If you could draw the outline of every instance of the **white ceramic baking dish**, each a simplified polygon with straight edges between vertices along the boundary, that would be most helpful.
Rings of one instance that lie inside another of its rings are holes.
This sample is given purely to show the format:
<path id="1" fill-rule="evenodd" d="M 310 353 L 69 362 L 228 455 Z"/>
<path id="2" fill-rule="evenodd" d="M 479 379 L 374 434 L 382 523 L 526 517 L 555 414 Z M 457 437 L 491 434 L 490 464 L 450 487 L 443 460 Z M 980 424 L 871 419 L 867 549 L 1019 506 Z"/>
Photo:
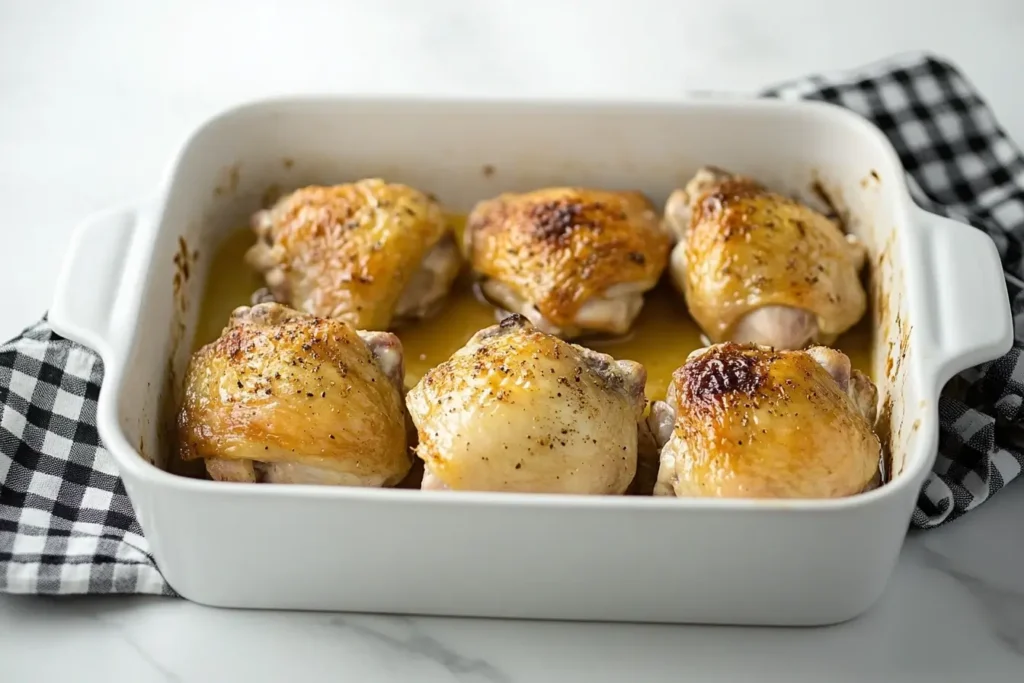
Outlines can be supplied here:
<path id="1" fill-rule="evenodd" d="M 74 233 L 49 317 L 56 331 L 99 351 L 107 371 L 98 406 L 99 434 L 112 453 L 161 571 L 175 590 L 190 600 L 218 606 L 630 621 L 810 625 L 842 621 L 863 613 L 881 594 L 897 560 L 917 493 L 936 455 L 938 390 L 956 371 L 1006 353 L 1012 343 L 1008 300 L 996 251 L 983 232 L 919 210 L 908 196 L 898 158 L 880 132 L 852 113 L 823 104 L 739 100 L 641 104 L 353 99 L 330 96 L 258 102 L 221 114 L 191 135 L 173 164 L 158 198 L 91 217 Z M 877 490 L 840 500 L 757 501 L 464 493 L 216 483 L 177 476 L 161 469 L 169 443 L 166 429 L 189 352 L 210 255 L 224 235 L 244 224 L 267 190 L 380 176 L 432 191 L 449 207 L 461 210 L 494 193 L 563 183 L 644 190 L 658 204 L 707 162 L 754 176 L 779 189 L 804 194 L 816 180 L 848 214 L 848 227 L 870 245 L 875 324 L 875 375 L 880 384 L 884 439 L 891 444 L 893 480 Z"/>

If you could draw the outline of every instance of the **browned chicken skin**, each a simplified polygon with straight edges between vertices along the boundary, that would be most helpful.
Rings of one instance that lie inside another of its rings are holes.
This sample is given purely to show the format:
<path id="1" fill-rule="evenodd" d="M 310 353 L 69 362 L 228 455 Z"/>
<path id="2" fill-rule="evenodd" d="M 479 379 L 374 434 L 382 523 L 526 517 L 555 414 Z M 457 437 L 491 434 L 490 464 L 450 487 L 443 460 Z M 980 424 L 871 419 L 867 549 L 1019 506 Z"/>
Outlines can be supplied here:
<path id="1" fill-rule="evenodd" d="M 713 343 L 725 341 L 750 342 L 781 348 L 801 348 L 809 343 L 829 344 L 858 321 L 866 312 L 866 295 L 858 274 L 865 260 L 865 248 L 854 239 L 844 235 L 836 223 L 804 204 L 770 191 L 753 180 L 714 169 L 702 169 L 684 190 L 675 191 L 666 204 L 665 222 L 680 240 L 672 252 L 670 269 L 676 286 L 683 292 L 690 313 Z"/>
<path id="2" fill-rule="evenodd" d="M 523 194 L 508 193 L 477 204 L 468 217 L 463 247 L 475 271 L 483 277 L 482 288 L 487 297 L 503 309 L 523 315 L 542 331 L 568 338 L 588 333 L 621 334 L 627 332 L 642 307 L 644 293 L 655 286 L 666 265 L 672 237 L 661 228 L 653 204 L 640 192 L 624 192 L 564 187 L 543 189 Z"/>
<path id="3" fill-rule="evenodd" d="M 454 234 L 437 202 L 422 192 L 400 184 L 390 184 L 378 179 L 369 179 L 333 187 L 312 186 L 299 189 L 253 217 L 253 228 L 259 240 L 247 255 L 247 261 L 265 277 L 272 298 L 307 313 L 344 320 L 358 329 L 388 330 L 406 320 L 430 316 L 449 291 L 459 271 L 461 261 Z"/>
<path id="4" fill-rule="evenodd" d="M 384 332 L 358 332 L 343 321 L 309 316 L 273 302 L 236 309 L 221 337 L 194 353 L 187 372 L 184 401 L 179 414 L 179 451 L 183 460 L 204 458 L 210 477 L 220 481 L 323 484 L 378 487 L 396 485 L 410 469 L 402 394 L 403 371 L 402 348 L 397 336 Z"/>
<path id="5" fill-rule="evenodd" d="M 447 361 L 430 370 L 408 394 L 406 404 L 420 436 L 416 454 L 425 462 L 423 489 L 439 489 L 584 494 L 623 494 L 636 473 L 638 428 L 646 402 L 644 395 L 646 372 L 638 363 L 623 361 L 577 346 L 537 330 L 522 316 L 514 315 L 479 332 Z"/>
<path id="6" fill-rule="evenodd" d="M 842 353 L 819 346 L 803 351 L 780 351 L 752 344 L 742 345 L 729 342 L 698 350 L 674 374 L 665 402 L 654 403 L 647 421 L 661 450 L 661 461 L 655 495 L 686 497 L 761 498 L 832 498 L 853 495 L 870 487 L 880 468 L 881 446 L 873 431 L 875 388 L 861 373 L 850 371 L 849 359 Z"/>

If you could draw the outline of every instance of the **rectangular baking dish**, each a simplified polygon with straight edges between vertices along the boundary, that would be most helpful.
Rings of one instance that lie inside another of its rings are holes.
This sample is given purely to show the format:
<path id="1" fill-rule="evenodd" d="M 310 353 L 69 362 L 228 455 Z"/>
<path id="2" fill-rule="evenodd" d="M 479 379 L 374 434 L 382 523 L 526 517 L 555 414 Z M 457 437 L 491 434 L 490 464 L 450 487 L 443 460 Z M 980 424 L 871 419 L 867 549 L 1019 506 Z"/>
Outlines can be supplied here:
<path id="1" fill-rule="evenodd" d="M 327 96 L 262 101 L 233 109 L 204 124 L 183 144 L 157 197 L 88 218 L 73 235 L 49 318 L 57 332 L 100 352 L 106 375 L 98 406 L 99 434 L 115 459 L 160 569 L 173 588 L 189 600 L 217 606 L 620 621 L 800 625 L 838 623 L 860 614 L 880 597 L 897 560 L 919 489 L 937 454 L 937 394 L 953 373 L 1004 354 L 1011 345 L 1010 311 L 997 252 L 985 233 L 920 210 L 910 200 L 898 158 L 882 134 L 858 116 L 830 105 L 760 100 L 617 103 L 367 99 Z M 463 493 L 218 483 L 165 472 L 169 427 L 188 356 L 210 258 L 220 239 L 246 223 L 266 192 L 378 176 L 431 191 L 455 211 L 497 192 L 560 184 L 642 189 L 659 205 L 704 163 L 751 175 L 777 189 L 807 197 L 813 183 L 825 188 L 846 217 L 848 227 L 870 246 L 876 377 L 880 391 L 883 441 L 891 448 L 892 481 L 877 490 L 838 500 L 766 501 Z"/>

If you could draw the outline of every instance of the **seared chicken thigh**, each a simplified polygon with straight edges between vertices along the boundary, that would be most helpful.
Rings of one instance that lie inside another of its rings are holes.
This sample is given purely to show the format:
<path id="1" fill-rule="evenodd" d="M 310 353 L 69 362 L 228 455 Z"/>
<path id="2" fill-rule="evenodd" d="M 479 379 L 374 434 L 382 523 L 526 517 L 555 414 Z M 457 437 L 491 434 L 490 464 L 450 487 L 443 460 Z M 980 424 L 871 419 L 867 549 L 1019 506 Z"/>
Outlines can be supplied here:
<path id="1" fill-rule="evenodd" d="M 178 418 L 180 453 L 183 460 L 204 458 L 209 476 L 220 481 L 322 484 L 375 487 L 396 485 L 411 468 L 402 398 L 403 372 L 402 348 L 397 336 L 384 332 L 358 332 L 343 321 L 309 316 L 273 302 L 236 309 L 222 335 L 193 354 L 186 376 L 184 402 Z"/>
<path id="2" fill-rule="evenodd" d="M 341 319 L 359 329 L 387 330 L 406 320 L 430 316 L 449 291 L 459 271 L 461 262 L 454 234 L 437 202 L 422 192 L 400 184 L 390 184 L 378 179 L 368 179 L 331 187 L 312 186 L 299 189 L 253 217 L 253 228 L 259 240 L 247 255 L 248 263 L 264 275 L 271 298 L 310 314 Z"/>
<path id="3" fill-rule="evenodd" d="M 642 366 L 630 361 L 619 361 L 543 333 L 519 315 L 512 315 L 496 325 L 480 331 L 447 361 L 429 371 L 407 395 L 407 407 L 420 437 L 416 452 L 426 465 L 422 488 L 487 491 L 584 494 L 623 494 L 636 474 L 638 426 L 646 403 L 644 392 L 646 373 Z"/>
<path id="4" fill-rule="evenodd" d="M 845 236 L 835 222 L 804 204 L 770 191 L 753 180 L 714 169 L 702 169 L 684 190 L 673 192 L 666 205 L 665 221 L 679 240 L 670 257 L 672 279 L 685 297 L 690 313 L 712 342 L 732 341 L 757 343 L 784 349 L 801 348 L 810 343 L 828 344 L 856 323 L 866 312 L 866 295 L 858 275 L 866 256 L 865 248 L 851 236 Z"/>
<path id="5" fill-rule="evenodd" d="M 661 228 L 654 207 L 642 193 L 572 188 L 549 188 L 522 194 L 504 194 L 476 205 L 467 220 L 463 247 L 474 270 L 482 277 L 481 287 L 487 298 L 506 311 L 522 314 L 541 330 L 567 339 L 587 333 L 621 334 L 627 332 L 643 306 L 643 295 L 656 284 L 667 263 L 671 237 Z"/>
<path id="6" fill-rule="evenodd" d="M 653 403 L 648 424 L 662 450 L 655 495 L 687 497 L 774 498 L 829 498 L 853 495 L 869 488 L 880 468 L 881 444 L 872 430 L 877 392 L 866 376 L 850 369 L 849 359 L 839 352 L 818 346 L 805 351 L 780 351 L 762 346 L 728 342 L 695 351 L 674 374 L 666 401 Z"/>

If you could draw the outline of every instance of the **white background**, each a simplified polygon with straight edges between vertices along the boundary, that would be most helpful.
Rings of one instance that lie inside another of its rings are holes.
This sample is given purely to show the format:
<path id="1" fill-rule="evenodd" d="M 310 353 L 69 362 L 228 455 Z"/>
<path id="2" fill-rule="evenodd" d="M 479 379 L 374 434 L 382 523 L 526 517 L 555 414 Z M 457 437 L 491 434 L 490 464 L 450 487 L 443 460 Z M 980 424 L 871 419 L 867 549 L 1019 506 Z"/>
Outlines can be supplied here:
<path id="1" fill-rule="evenodd" d="M 677 98 L 689 90 L 750 90 L 806 73 L 855 66 L 898 52 L 927 49 L 956 61 L 987 98 L 1006 129 L 1024 142 L 1024 3 L 1017 1 L 871 0 L 843 3 L 808 0 L 599 1 L 367 0 L 360 2 L 56 2 L 0 0 L 0 220 L 2 243 L 0 336 L 7 338 L 44 313 L 69 230 L 89 212 L 154 190 L 176 146 L 204 118 L 244 98 L 301 91 L 455 94 L 487 93 L 615 98 Z M 752 680 L 1021 681 L 1024 674 L 1023 484 L 951 527 L 912 538 L 882 605 L 861 620 L 835 629 L 794 631 L 411 620 L 213 611 L 182 602 L 136 599 L 57 601 L 0 597 L 0 680 L 232 680 L 244 674 L 248 680 L 497 680 Z"/>

